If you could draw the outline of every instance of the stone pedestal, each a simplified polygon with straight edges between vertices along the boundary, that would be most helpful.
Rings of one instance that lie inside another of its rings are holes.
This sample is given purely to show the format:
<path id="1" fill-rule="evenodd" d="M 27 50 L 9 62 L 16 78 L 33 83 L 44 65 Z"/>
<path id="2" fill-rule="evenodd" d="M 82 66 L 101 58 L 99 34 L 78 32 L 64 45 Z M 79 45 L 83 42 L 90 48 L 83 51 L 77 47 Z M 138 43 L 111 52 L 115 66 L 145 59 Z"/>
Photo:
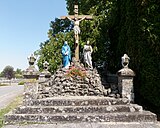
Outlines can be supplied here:
<path id="1" fill-rule="evenodd" d="M 24 89 L 24 105 L 29 105 L 31 103 L 32 99 L 36 99 L 38 94 L 38 83 L 36 79 L 27 79 L 25 80 Z"/>
<path id="2" fill-rule="evenodd" d="M 39 81 L 38 79 L 39 83 L 39 88 L 38 89 L 39 93 L 38 91 L 39 94 L 37 98 L 40 99 L 44 97 L 48 97 L 49 95 L 49 90 L 51 87 L 50 88 L 50 83 L 51 73 L 48 71 L 45 71 L 41 72 L 41 73 L 39 77 Z"/>
<path id="3" fill-rule="evenodd" d="M 38 92 L 38 80 L 37 80 L 39 76 L 39 72 L 37 70 L 34 66 L 35 65 L 30 65 L 29 68 L 28 67 L 24 73 L 25 82 L 24 85 L 24 102 L 23 100 L 24 105 L 28 105 L 31 104 L 32 100 L 37 98 Z"/>
<path id="4" fill-rule="evenodd" d="M 48 81 L 50 79 L 51 75 L 52 74 L 48 71 L 45 70 L 41 72 L 39 76 L 39 80 L 40 84 L 42 82 Z"/>
<path id="5" fill-rule="evenodd" d="M 49 64 L 46 60 L 43 64 L 43 66 L 44 70 L 40 73 L 39 78 L 38 82 L 39 80 L 39 85 L 38 92 L 39 94 L 37 98 L 40 99 L 44 97 L 48 97 L 49 93 L 49 91 L 48 91 L 51 87 L 50 86 L 50 82 L 51 74 L 48 70 L 49 68 Z"/>
<path id="6" fill-rule="evenodd" d="M 135 75 L 135 74 L 132 70 L 127 67 L 124 67 L 124 68 L 120 70 L 117 72 L 118 78 L 118 89 L 120 94 L 122 98 L 127 98 L 130 102 L 134 102 L 134 98 L 133 83 L 133 78 Z"/>

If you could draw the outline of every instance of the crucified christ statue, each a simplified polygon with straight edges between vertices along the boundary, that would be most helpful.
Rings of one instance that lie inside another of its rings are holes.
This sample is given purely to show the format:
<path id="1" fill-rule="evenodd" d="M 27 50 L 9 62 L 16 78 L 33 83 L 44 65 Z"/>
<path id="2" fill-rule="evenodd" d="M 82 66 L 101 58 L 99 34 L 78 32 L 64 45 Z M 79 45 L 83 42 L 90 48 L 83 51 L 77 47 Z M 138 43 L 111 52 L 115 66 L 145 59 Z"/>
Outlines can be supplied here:
<path id="1" fill-rule="evenodd" d="M 81 31 L 79 26 L 80 22 L 80 21 L 85 20 L 83 19 L 89 20 L 93 19 L 92 16 L 88 15 L 78 15 L 78 5 L 74 5 L 74 15 L 62 16 L 61 15 L 61 19 L 66 19 L 67 18 L 74 23 L 74 29 L 73 27 L 74 32 L 75 44 L 75 57 L 78 62 L 79 60 L 79 35 Z"/>
<path id="2" fill-rule="evenodd" d="M 66 17 L 74 23 L 74 28 L 73 28 L 75 36 L 75 43 L 78 43 L 79 38 L 78 34 L 79 35 L 81 31 L 79 25 L 80 21 L 84 20 L 86 17 L 87 16 L 84 17 L 79 20 L 77 19 L 79 18 L 74 17 L 76 18 L 72 19 L 70 17 Z"/>

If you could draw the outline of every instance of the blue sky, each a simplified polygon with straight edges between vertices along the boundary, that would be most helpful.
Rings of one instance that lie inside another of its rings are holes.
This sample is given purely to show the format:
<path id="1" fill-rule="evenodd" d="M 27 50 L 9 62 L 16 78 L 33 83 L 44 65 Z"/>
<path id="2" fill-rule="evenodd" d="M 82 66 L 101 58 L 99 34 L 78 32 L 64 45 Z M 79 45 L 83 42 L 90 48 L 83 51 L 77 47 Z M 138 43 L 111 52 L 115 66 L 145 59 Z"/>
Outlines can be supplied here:
<path id="1" fill-rule="evenodd" d="M 39 46 L 41 42 L 43 42 L 48 39 L 47 34 L 49 27 L 50 21 L 53 21 L 56 17 L 60 19 L 60 16 L 67 15 L 66 5 L 66 1 L 64 0 L 0 0 L 0 72 L 8 65 L 12 66 L 15 70 L 18 68 L 25 70 L 28 66 L 28 64 L 27 57 L 32 53 L 40 48 Z"/>

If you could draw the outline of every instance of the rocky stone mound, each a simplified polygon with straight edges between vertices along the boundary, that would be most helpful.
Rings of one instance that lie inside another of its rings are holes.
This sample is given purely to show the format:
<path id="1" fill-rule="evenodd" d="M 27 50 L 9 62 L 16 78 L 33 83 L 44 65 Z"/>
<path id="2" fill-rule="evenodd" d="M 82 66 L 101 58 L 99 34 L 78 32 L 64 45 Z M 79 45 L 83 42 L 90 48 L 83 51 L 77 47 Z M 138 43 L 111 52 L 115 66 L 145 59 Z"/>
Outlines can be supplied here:
<path id="1" fill-rule="evenodd" d="M 51 83 L 52 85 L 49 91 L 49 95 L 50 97 L 55 96 L 103 96 L 107 95 L 107 91 L 101 83 L 101 79 L 96 69 L 86 69 L 82 66 L 79 64 L 75 65 L 71 64 L 73 65 L 68 69 L 64 69 L 62 68 L 58 70 L 57 70 L 53 77 L 52 76 Z"/>

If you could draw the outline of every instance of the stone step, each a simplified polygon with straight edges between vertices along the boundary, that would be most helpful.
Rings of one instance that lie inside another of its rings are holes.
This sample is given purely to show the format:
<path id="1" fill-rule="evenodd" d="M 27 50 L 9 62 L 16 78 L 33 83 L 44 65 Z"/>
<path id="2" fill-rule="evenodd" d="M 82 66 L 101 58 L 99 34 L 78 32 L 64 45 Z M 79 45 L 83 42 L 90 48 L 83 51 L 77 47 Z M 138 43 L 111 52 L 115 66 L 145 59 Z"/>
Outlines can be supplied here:
<path id="1" fill-rule="evenodd" d="M 88 96 L 67 96 L 69 97 L 63 96 L 58 97 L 49 98 L 34 100 L 30 101 L 25 104 L 27 106 L 81 106 L 98 105 L 122 105 L 129 104 L 129 101 L 127 99 L 123 98 L 117 99 L 108 97 L 104 97 Z"/>
<path id="2" fill-rule="evenodd" d="M 131 105 L 111 105 L 103 106 L 105 105 L 97 106 L 30 106 L 24 107 L 26 106 L 19 107 L 16 109 L 14 113 L 17 114 L 47 114 L 64 113 L 64 114 L 67 113 L 102 113 L 125 112 L 137 112 L 142 111 L 142 107 L 138 105 L 134 104 L 129 104 Z"/>
<path id="3" fill-rule="evenodd" d="M 142 111 L 144 112 L 130 112 L 112 113 L 103 113 L 105 114 L 89 113 L 86 114 L 82 113 L 72 113 L 66 114 L 62 113 L 56 114 L 6 114 L 5 117 L 5 124 L 25 123 L 56 123 L 61 122 L 59 123 L 72 122 L 76 123 L 81 122 L 156 122 L 156 115 L 152 113 L 147 111 Z"/>

